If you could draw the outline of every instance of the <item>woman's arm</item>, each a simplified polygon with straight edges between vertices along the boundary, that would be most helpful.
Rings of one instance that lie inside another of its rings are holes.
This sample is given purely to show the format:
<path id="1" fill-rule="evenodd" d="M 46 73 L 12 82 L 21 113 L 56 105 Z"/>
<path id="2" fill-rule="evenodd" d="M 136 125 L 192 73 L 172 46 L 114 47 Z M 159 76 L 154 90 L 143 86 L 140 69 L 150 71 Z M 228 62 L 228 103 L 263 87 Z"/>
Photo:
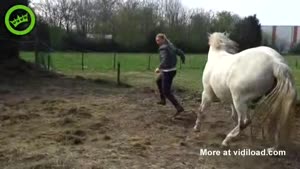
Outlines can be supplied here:
<path id="1" fill-rule="evenodd" d="M 184 52 L 180 49 L 176 47 L 172 44 L 170 45 L 172 49 L 173 51 L 174 49 L 175 54 L 179 56 L 180 56 L 180 58 L 183 64 L 185 63 L 185 56 Z"/>
<path id="2" fill-rule="evenodd" d="M 175 51 L 178 56 L 180 56 L 182 63 L 185 64 L 185 55 L 183 51 L 181 49 L 177 48 L 176 47 Z"/>

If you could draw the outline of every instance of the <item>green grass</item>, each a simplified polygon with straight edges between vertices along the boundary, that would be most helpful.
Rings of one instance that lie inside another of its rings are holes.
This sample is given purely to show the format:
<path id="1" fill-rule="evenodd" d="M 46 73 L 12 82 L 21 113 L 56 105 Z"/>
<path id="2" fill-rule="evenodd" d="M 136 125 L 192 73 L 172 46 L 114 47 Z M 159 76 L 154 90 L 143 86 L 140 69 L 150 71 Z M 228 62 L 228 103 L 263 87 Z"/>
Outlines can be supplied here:
<path id="1" fill-rule="evenodd" d="M 51 54 L 53 68 L 56 71 L 71 75 L 77 75 L 88 76 L 98 78 L 104 78 L 114 80 L 116 79 L 116 70 L 113 69 L 113 53 L 88 53 L 84 54 L 84 64 L 85 68 L 82 72 L 82 53 L 66 52 L 57 52 Z M 123 53 L 121 54 L 117 54 L 116 59 L 116 63 L 119 62 L 121 66 L 121 80 L 129 84 L 146 86 L 153 85 L 155 88 L 155 75 L 153 72 L 159 63 L 159 59 L 158 54 L 149 54 L 145 53 L 143 54 Z M 202 72 L 206 63 L 207 55 L 205 54 L 186 54 L 186 64 L 180 68 L 180 64 L 178 64 L 178 73 L 175 81 L 175 85 L 188 89 L 192 91 L 197 91 L 201 90 L 201 84 Z M 285 57 L 293 71 L 296 81 L 298 91 L 300 91 L 300 56 L 294 56 L 290 55 Z M 21 55 L 23 59 L 30 61 L 34 61 L 34 52 L 22 52 Z M 149 61 L 149 55 L 150 57 L 150 70 L 148 65 Z"/>

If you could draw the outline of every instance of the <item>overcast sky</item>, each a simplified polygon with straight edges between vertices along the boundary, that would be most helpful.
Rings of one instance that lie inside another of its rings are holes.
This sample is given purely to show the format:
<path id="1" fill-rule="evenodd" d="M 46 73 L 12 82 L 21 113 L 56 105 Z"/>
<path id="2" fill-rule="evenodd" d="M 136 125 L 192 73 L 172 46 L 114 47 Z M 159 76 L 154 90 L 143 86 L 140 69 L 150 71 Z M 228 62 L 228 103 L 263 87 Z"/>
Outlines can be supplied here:
<path id="1" fill-rule="evenodd" d="M 225 10 L 233 12 L 241 16 L 246 16 L 256 14 L 260 21 L 264 25 L 300 25 L 300 0 L 182 0 L 182 3 L 186 6 L 191 8 L 195 7 L 199 7 L 203 8 L 207 10 L 220 11 Z"/>
<path id="2" fill-rule="evenodd" d="M 182 0 L 183 5 L 189 8 L 204 8 L 205 10 L 220 11 L 226 10 L 237 14 L 241 16 L 246 16 L 256 14 L 260 21 L 262 25 L 300 25 L 300 0 Z M 34 2 L 40 2 L 40 0 L 31 0 Z"/>

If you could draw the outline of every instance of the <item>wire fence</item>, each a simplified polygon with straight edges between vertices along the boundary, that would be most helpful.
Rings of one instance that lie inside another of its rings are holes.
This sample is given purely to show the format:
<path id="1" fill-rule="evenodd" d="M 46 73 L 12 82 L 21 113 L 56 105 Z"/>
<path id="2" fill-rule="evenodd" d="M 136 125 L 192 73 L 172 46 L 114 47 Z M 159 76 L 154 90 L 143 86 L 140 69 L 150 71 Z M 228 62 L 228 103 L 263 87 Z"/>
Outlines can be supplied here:
<path id="1" fill-rule="evenodd" d="M 46 53 L 40 52 L 40 56 L 44 59 L 39 63 L 46 63 L 43 65 L 50 65 L 51 69 L 57 71 L 86 71 L 90 72 L 101 71 L 113 71 L 117 69 L 117 64 L 120 63 L 122 71 L 151 71 L 156 68 L 159 64 L 159 58 L 158 54 L 150 53 L 101 53 L 79 52 L 62 52 Z M 178 69 L 203 69 L 207 58 L 205 55 L 197 54 L 187 54 L 186 57 L 186 63 L 183 65 L 178 57 Z M 34 61 L 33 52 L 22 52 L 22 58 L 29 61 Z"/>
<path id="2" fill-rule="evenodd" d="M 54 50 L 46 44 L 38 40 L 39 47 L 35 47 L 35 51 L 21 52 L 21 57 L 26 60 L 38 64 L 44 68 L 48 70 L 59 72 L 68 73 L 81 73 L 90 72 L 94 73 L 101 72 L 101 73 L 114 71 L 116 75 L 117 83 L 120 84 L 122 79 L 120 76 L 125 72 L 134 72 L 153 71 L 159 64 L 159 57 L 158 53 L 116 53 L 118 52 L 105 53 L 90 51 L 83 51 L 79 52 L 69 51 L 59 52 Z M 202 71 L 204 68 L 207 61 L 207 54 L 186 54 L 186 63 L 182 64 L 178 56 L 178 64 L 177 68 L 182 71 L 191 70 Z M 290 66 L 297 71 L 299 70 L 299 56 L 295 56 L 287 55 L 286 58 Z M 24 41 L 20 42 L 21 46 L 24 44 L 29 44 L 37 46 L 37 41 Z M 41 45 L 43 49 L 40 50 Z"/>
<path id="3" fill-rule="evenodd" d="M 159 64 L 159 57 L 158 53 L 119 53 L 115 52 L 109 53 L 103 53 L 92 51 L 85 50 L 80 52 L 68 51 L 61 52 L 55 51 L 48 45 L 39 40 L 40 41 L 24 41 L 18 42 L 22 45 L 30 44 L 35 46 L 35 51 L 31 52 L 22 52 L 21 56 L 26 60 L 34 62 L 49 70 L 55 71 L 70 72 L 84 71 L 91 72 L 116 71 L 118 62 L 120 64 L 120 69 L 123 71 L 151 71 L 156 68 Z M 178 69 L 199 69 L 203 70 L 207 61 L 207 54 L 186 54 L 186 62 L 184 65 L 178 57 Z M 297 69 L 299 68 L 299 56 L 287 56 L 286 58 L 290 66 Z"/>

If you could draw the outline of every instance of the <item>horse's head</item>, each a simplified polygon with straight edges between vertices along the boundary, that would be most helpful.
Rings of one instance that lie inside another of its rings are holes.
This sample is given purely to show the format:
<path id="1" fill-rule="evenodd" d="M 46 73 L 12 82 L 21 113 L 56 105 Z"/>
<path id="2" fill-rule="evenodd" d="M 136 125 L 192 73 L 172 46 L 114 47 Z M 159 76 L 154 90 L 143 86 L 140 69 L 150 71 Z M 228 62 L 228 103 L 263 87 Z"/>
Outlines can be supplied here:
<path id="1" fill-rule="evenodd" d="M 215 32 L 213 33 L 208 35 L 208 39 L 209 41 L 208 43 L 210 47 L 216 50 L 223 50 L 228 52 L 229 53 L 236 53 L 238 50 L 238 44 L 229 38 L 229 34 L 227 33 Z"/>

